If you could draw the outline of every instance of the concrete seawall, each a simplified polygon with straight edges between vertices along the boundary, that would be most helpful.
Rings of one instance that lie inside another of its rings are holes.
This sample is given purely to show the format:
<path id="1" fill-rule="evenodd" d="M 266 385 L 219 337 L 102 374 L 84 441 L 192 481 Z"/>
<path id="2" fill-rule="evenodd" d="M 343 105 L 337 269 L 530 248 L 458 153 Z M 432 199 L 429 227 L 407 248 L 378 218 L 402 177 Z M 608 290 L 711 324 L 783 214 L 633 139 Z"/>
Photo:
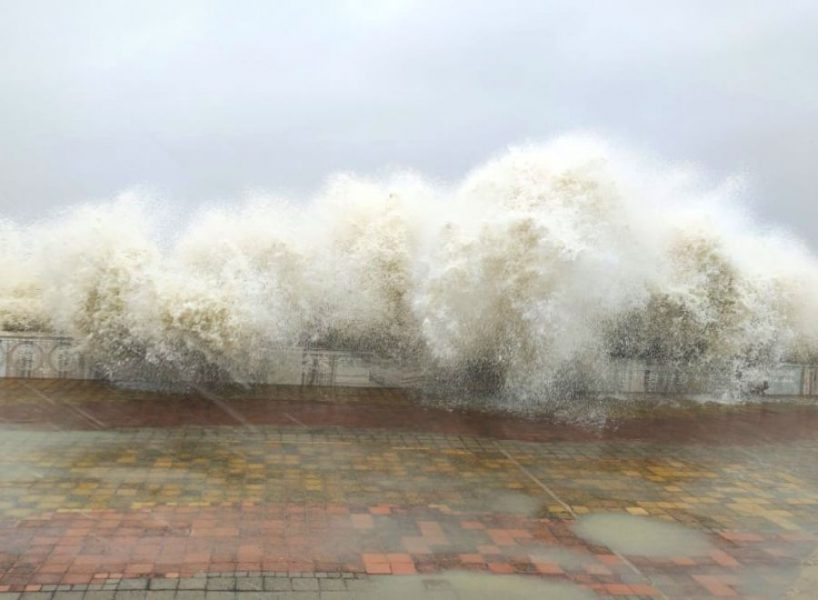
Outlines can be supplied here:
<path id="1" fill-rule="evenodd" d="M 415 387 L 422 379 L 417 372 L 369 354 L 299 348 L 277 348 L 269 350 L 269 369 L 253 379 L 252 383 L 312 386 L 367 387 Z M 38 333 L 0 333 L 0 378 L 69 379 L 99 379 L 103 377 L 77 348 L 72 338 Z M 621 360 L 591 378 L 590 389 L 596 392 L 611 393 L 673 393 L 681 389 L 693 392 L 706 392 L 709 382 L 664 365 L 649 364 L 634 360 Z M 818 365 L 784 363 L 770 373 L 763 394 L 769 396 L 818 396 Z"/>

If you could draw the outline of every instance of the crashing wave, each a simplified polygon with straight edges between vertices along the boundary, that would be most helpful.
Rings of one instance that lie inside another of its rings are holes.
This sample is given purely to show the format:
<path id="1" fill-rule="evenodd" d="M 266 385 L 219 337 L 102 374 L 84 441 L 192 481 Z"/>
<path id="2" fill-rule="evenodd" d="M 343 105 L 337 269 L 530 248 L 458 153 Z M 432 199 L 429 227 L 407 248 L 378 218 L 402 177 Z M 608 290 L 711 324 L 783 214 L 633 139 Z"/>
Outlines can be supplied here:
<path id="1" fill-rule="evenodd" d="M 271 348 L 305 346 L 375 353 L 410 365 L 435 387 L 447 389 L 488 389 L 508 406 L 530 408 L 565 401 L 592 390 L 614 361 L 637 360 L 662 366 L 681 391 L 697 378 L 735 397 L 757 388 L 773 367 L 787 360 L 815 361 L 818 348 L 818 263 L 801 244 L 784 235 L 758 230 L 736 209 L 734 183 L 708 188 L 687 170 L 654 163 L 593 138 L 569 135 L 545 145 L 513 149 L 473 171 L 459 185 L 441 186 L 410 173 L 381 180 L 338 175 L 309 203 L 269 198 L 202 212 L 179 234 L 171 237 L 152 216 L 152 204 L 127 196 L 107 204 L 83 206 L 29 227 L 0 221 L 0 328 L 13 331 L 46 330 L 74 337 L 111 379 L 137 371 L 155 378 L 216 378 L 244 381 L 266 368 Z"/>

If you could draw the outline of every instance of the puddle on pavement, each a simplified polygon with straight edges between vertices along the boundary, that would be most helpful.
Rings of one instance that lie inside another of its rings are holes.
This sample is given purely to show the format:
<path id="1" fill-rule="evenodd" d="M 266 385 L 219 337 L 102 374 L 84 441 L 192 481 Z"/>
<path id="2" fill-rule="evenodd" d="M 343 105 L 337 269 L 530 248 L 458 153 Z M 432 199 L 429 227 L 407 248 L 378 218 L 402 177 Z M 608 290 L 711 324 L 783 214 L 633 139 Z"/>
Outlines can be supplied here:
<path id="1" fill-rule="evenodd" d="M 580 518 L 574 527 L 574 532 L 589 542 L 605 546 L 624 555 L 655 557 L 688 556 L 698 556 L 707 555 L 715 549 L 710 543 L 706 535 L 700 532 L 675 523 L 666 522 L 639 516 L 609 513 L 599 513 Z"/>
<path id="2" fill-rule="evenodd" d="M 485 508 L 495 513 L 532 517 L 537 516 L 542 504 L 542 499 L 535 498 L 526 494 L 511 492 L 499 492 L 491 494 L 484 494 L 483 499 Z"/>
<path id="3" fill-rule="evenodd" d="M 356 598 L 364 600 L 419 600 L 426 599 L 493 600 L 500 598 L 507 600 L 592 600 L 596 597 L 592 592 L 570 583 L 545 581 L 539 578 L 507 575 L 489 575 L 484 573 L 448 572 L 432 576 L 395 576 L 371 578 L 368 586 L 356 594 Z"/>
<path id="4" fill-rule="evenodd" d="M 536 545 L 531 544 L 526 547 L 528 554 L 532 561 L 536 562 L 557 564 L 564 569 L 580 571 L 589 565 L 597 563 L 596 557 L 588 552 L 577 551 L 567 547 Z"/>
<path id="5" fill-rule="evenodd" d="M 779 600 L 786 598 L 793 600 L 815 600 L 818 583 L 818 568 L 806 565 L 801 567 L 788 565 L 767 566 L 763 565 L 753 565 L 753 569 L 746 569 L 738 574 L 735 588 L 739 594 L 746 594 L 746 597 L 752 597 L 767 600 Z"/>

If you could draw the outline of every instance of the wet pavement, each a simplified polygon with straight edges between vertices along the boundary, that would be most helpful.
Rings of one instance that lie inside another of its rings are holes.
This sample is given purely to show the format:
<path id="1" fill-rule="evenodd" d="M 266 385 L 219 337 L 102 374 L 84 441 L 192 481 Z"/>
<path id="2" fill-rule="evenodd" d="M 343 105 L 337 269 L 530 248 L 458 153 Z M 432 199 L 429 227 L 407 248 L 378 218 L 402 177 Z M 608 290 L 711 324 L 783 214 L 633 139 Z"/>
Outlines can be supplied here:
<path id="1" fill-rule="evenodd" d="M 172 394 L 117 389 L 97 382 L 9 380 L 0 382 L 0 598 L 29 598 L 303 598 L 578 598 L 810 598 L 818 573 L 818 407 L 795 401 L 735 407 L 637 404 L 599 428 L 422 407 L 401 391 L 377 389 L 280 388 Z"/>

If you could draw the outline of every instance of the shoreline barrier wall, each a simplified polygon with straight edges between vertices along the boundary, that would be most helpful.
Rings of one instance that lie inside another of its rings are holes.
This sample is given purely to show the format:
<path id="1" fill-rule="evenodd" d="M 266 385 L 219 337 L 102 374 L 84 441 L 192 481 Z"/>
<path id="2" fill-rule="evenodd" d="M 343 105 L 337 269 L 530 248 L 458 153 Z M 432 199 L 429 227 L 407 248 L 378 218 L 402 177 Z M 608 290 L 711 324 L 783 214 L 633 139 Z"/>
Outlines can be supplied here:
<path id="1" fill-rule="evenodd" d="M 369 387 L 417 387 L 423 377 L 416 371 L 370 354 L 303 348 L 278 348 L 270 350 L 269 369 L 250 383 L 307 386 Z M 71 338 L 41 333 L 0 333 L 0 378 L 65 379 L 104 379 L 78 349 Z M 707 381 L 664 365 L 649 364 L 635 360 L 621 360 L 594 378 L 590 391 L 604 393 L 673 393 L 686 388 L 690 393 L 707 392 Z M 818 396 L 818 365 L 784 363 L 771 372 L 763 392 L 764 396 Z"/>

